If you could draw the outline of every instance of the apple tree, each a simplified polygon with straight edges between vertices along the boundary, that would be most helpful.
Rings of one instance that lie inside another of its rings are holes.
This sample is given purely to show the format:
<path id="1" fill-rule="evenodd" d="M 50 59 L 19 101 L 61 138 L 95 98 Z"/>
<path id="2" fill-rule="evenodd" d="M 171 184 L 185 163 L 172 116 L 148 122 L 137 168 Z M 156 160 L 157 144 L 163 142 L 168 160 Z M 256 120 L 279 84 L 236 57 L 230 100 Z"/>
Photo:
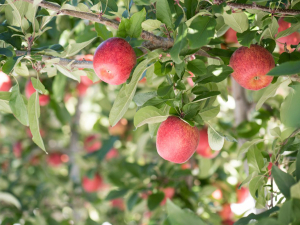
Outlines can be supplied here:
<path id="1" fill-rule="evenodd" d="M 0 189 L 0 225 L 17 224 L 129 224 L 133 225 L 158 224 L 170 225 L 189 224 L 239 224 L 299 224 L 300 220 L 300 111 L 299 103 L 300 93 L 299 77 L 300 71 L 300 1 L 285 1 L 161 0 L 1 0 L 0 11 Z"/>

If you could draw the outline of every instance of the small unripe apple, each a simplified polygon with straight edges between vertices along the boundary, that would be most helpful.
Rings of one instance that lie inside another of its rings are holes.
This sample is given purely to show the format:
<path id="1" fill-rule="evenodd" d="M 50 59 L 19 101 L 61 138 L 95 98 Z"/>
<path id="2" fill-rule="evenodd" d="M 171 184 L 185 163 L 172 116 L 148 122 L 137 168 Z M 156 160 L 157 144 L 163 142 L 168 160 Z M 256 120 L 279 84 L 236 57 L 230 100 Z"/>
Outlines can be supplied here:
<path id="1" fill-rule="evenodd" d="M 9 91 L 12 85 L 10 78 L 8 75 L 1 71 L 0 72 L 0 91 Z"/>
<path id="2" fill-rule="evenodd" d="M 230 27 L 224 35 L 225 41 L 225 42 L 229 44 L 238 43 L 237 34 L 237 32 L 231 28 Z"/>
<path id="3" fill-rule="evenodd" d="M 233 54 L 230 59 L 230 63 L 229 65 L 234 71 L 232 75 L 236 82 L 240 84 L 243 87 L 250 90 L 259 90 L 268 86 L 272 82 L 273 78 L 272 76 L 268 76 L 266 75 L 271 69 L 275 67 L 275 63 L 271 53 L 267 50 L 261 46 L 252 44 L 249 48 L 243 46 L 237 49 Z"/>
<path id="4" fill-rule="evenodd" d="M 160 204 L 161 205 L 165 205 L 167 200 L 168 199 L 172 199 L 175 193 L 175 189 L 172 187 L 166 187 L 168 188 L 164 188 L 163 191 L 165 195 L 164 199 L 163 200 Z"/>
<path id="5" fill-rule="evenodd" d="M 85 150 L 89 153 L 99 150 L 102 146 L 102 144 L 100 140 L 99 136 L 95 135 L 91 135 L 87 137 L 86 137 L 84 141 L 84 146 Z"/>
<path id="6" fill-rule="evenodd" d="M 208 158 L 210 159 L 214 158 L 218 155 L 220 151 L 215 151 L 211 150 L 210 146 L 209 146 L 207 130 L 206 128 L 199 130 L 199 134 L 200 138 L 198 146 L 196 150 L 196 152 L 204 158 Z"/>
<path id="7" fill-rule="evenodd" d="M 22 154 L 22 143 L 19 141 L 17 142 L 13 145 L 13 153 L 16 158 L 20 158 Z"/>
<path id="8" fill-rule="evenodd" d="M 89 193 L 93 192 L 97 192 L 100 188 L 103 182 L 103 181 L 99 174 L 95 174 L 93 178 L 91 178 L 91 179 L 86 176 L 83 177 L 82 184 L 84 190 Z"/>
<path id="9" fill-rule="evenodd" d="M 94 55 L 93 65 L 95 73 L 97 74 L 100 79 L 109 84 L 118 85 L 126 82 L 130 75 L 132 70 L 136 63 L 136 57 L 135 53 L 133 49 L 127 41 L 121 38 L 110 38 L 100 44 L 97 48 Z"/>
<path id="10" fill-rule="evenodd" d="M 57 167 L 61 165 L 62 164 L 62 160 L 61 158 L 63 154 L 59 152 L 53 152 L 55 153 L 50 153 L 47 158 L 47 162 L 49 166 L 50 165 L 52 167 Z"/>
<path id="11" fill-rule="evenodd" d="M 33 86 L 31 80 L 30 80 L 26 83 L 25 90 L 25 94 L 28 99 L 32 94 L 36 92 L 36 91 Z M 39 94 L 39 102 L 40 106 L 44 106 L 48 104 L 50 100 L 49 96 L 47 95 Z"/>
<path id="12" fill-rule="evenodd" d="M 219 212 L 220 217 L 224 220 L 228 220 L 232 219 L 233 215 L 233 212 L 231 210 L 230 204 L 226 203 L 227 204 L 222 205 L 222 210 L 220 211 Z"/>
<path id="13" fill-rule="evenodd" d="M 239 185 L 237 185 L 236 189 L 237 199 L 237 203 L 243 203 L 249 195 L 249 192 L 248 188 L 244 187 L 240 187 L 242 188 L 238 189 Z"/>
<path id="14" fill-rule="evenodd" d="M 183 163 L 187 161 L 195 152 L 199 142 L 199 131 L 197 127 L 193 127 L 179 118 L 174 116 L 170 116 L 163 122 L 162 122 L 158 130 L 157 135 L 156 146 L 158 154 L 164 159 L 176 163 Z"/>
<path id="15" fill-rule="evenodd" d="M 293 33 L 287 36 L 277 39 L 278 42 L 282 42 L 280 43 L 278 43 L 280 49 L 280 53 L 284 52 L 284 43 L 288 44 L 287 45 L 287 49 L 291 50 L 291 45 L 298 45 L 300 41 L 300 33 L 296 31 L 296 32 Z M 284 31 L 285 30 L 291 27 L 291 23 L 284 21 L 284 17 L 281 17 L 278 21 L 279 29 L 278 27 L 278 32 Z"/>

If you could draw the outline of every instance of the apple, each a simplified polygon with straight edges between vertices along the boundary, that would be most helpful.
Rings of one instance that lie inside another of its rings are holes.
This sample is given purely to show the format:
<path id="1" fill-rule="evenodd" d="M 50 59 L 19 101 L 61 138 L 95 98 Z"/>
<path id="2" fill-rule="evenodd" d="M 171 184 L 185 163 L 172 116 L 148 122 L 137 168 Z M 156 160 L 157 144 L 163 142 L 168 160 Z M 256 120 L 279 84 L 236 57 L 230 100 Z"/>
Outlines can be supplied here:
<path id="1" fill-rule="evenodd" d="M 13 153 L 16 158 L 20 158 L 22 154 L 22 143 L 19 141 L 17 142 L 13 145 Z"/>
<path id="2" fill-rule="evenodd" d="M 269 162 L 268 167 L 267 167 L 269 172 L 269 176 L 271 176 L 271 171 L 273 164 L 272 162 Z"/>
<path id="3" fill-rule="evenodd" d="M 52 152 L 54 153 L 50 153 L 47 158 L 47 162 L 49 166 L 50 165 L 52 167 L 57 167 L 61 165 L 62 164 L 62 160 L 61 158 L 63 154 L 59 152 Z"/>
<path id="4" fill-rule="evenodd" d="M 162 122 L 158 130 L 157 135 L 156 146 L 158 154 L 164 159 L 176 163 L 183 163 L 187 161 L 195 152 L 199 142 L 199 131 L 197 127 L 193 127 L 179 118 L 174 116 L 170 116 L 163 122 Z"/>
<path id="5" fill-rule="evenodd" d="M 222 221 L 222 225 L 233 225 L 235 222 L 233 220 L 230 219 Z"/>
<path id="6" fill-rule="evenodd" d="M 103 181 L 99 174 L 95 174 L 93 178 L 91 178 L 91 179 L 86 176 L 83 177 L 82 184 L 84 190 L 89 193 L 96 192 L 99 190 L 102 185 Z"/>
<path id="7" fill-rule="evenodd" d="M 33 137 L 31 131 L 29 127 L 26 127 L 26 133 L 29 138 L 32 138 Z M 40 133 L 41 137 L 45 137 L 45 131 L 44 130 L 40 128 Z"/>
<path id="8" fill-rule="evenodd" d="M 80 96 L 84 96 L 85 95 L 87 90 L 89 86 L 86 85 L 82 83 L 78 83 L 76 87 L 78 95 Z"/>
<path id="9" fill-rule="evenodd" d="M 100 140 L 99 136 L 95 135 L 89 135 L 91 136 L 87 136 L 84 141 L 84 146 L 85 150 L 89 153 L 91 153 L 98 150 L 102 147 L 102 144 Z"/>
<path id="10" fill-rule="evenodd" d="M 219 188 L 217 189 L 212 193 L 212 197 L 216 200 L 220 200 L 224 197 L 223 196 L 222 192 Z"/>
<path id="11" fill-rule="evenodd" d="M 222 210 L 218 212 L 220 213 L 219 214 L 223 221 L 224 220 L 228 220 L 232 219 L 233 216 L 233 212 L 231 210 L 230 204 L 226 203 L 223 205 L 222 206 Z"/>
<path id="12" fill-rule="evenodd" d="M 36 92 L 36 91 L 33 86 L 31 80 L 30 80 L 26 83 L 25 90 L 25 94 L 28 99 L 32 94 Z M 39 100 L 40 106 L 44 106 L 48 104 L 50 100 L 49 96 L 47 95 L 39 94 Z"/>
<path id="13" fill-rule="evenodd" d="M 243 203 L 249 195 L 249 191 L 248 188 L 244 187 L 242 187 L 239 189 L 238 190 L 239 185 L 237 185 L 236 188 L 237 199 L 237 203 Z"/>
<path id="14" fill-rule="evenodd" d="M 123 136 L 125 133 L 127 129 L 127 125 L 128 123 L 127 119 L 123 118 L 114 126 L 113 127 L 109 127 L 109 131 L 110 135 L 115 136 Z"/>
<path id="15" fill-rule="evenodd" d="M 275 67 L 275 63 L 271 53 L 267 50 L 261 46 L 252 44 L 249 48 L 243 46 L 237 49 L 233 54 L 230 59 L 229 65 L 234 71 L 232 75 L 236 82 L 240 84 L 243 87 L 250 90 L 259 90 L 268 86 L 272 82 L 273 78 L 272 76 L 268 76 L 266 75 L 271 69 Z"/>
<path id="16" fill-rule="evenodd" d="M 209 146 L 207 130 L 206 128 L 199 130 L 199 134 L 200 138 L 198 146 L 196 150 L 197 154 L 198 154 L 204 158 L 208 158 L 210 159 L 214 158 L 218 155 L 220 151 L 215 151 L 211 150 L 210 146 Z"/>
<path id="17" fill-rule="evenodd" d="M 166 187 L 168 188 L 164 188 L 163 191 L 165 195 L 164 199 L 163 200 L 160 204 L 162 206 L 166 204 L 167 199 L 172 199 L 172 197 L 173 197 L 175 193 L 175 189 L 172 187 Z"/>
<path id="18" fill-rule="evenodd" d="M 121 38 L 112 37 L 108 39 L 100 44 L 97 48 L 94 55 L 93 65 L 95 73 L 97 74 L 100 79 L 109 84 L 115 85 L 119 85 L 126 82 L 130 75 L 132 70 L 136 63 L 136 57 L 135 53 L 133 49 L 127 41 Z"/>
<path id="19" fill-rule="evenodd" d="M 118 151 L 114 148 L 112 148 L 106 155 L 106 159 L 108 160 L 114 158 L 118 156 Z"/>
<path id="20" fill-rule="evenodd" d="M 0 72 L 0 91 L 9 91 L 11 88 L 12 84 L 9 76 L 3 72 L 1 70 Z"/>
<path id="21" fill-rule="evenodd" d="M 229 44 L 238 43 L 237 34 L 237 32 L 231 28 L 230 27 L 224 35 L 225 41 L 225 42 Z"/>
<path id="22" fill-rule="evenodd" d="M 278 43 L 280 49 L 280 53 L 284 52 L 284 43 L 288 44 L 287 45 L 287 49 L 289 50 L 293 50 L 291 49 L 291 45 L 298 45 L 298 44 L 300 41 L 300 33 L 296 31 L 296 32 L 293 33 L 287 36 L 277 39 L 278 42 L 282 42 L 280 43 Z M 284 17 L 281 17 L 278 21 L 279 28 L 278 29 L 278 33 L 283 31 L 291 27 L 291 23 L 284 21 Z"/>
<path id="23" fill-rule="evenodd" d="M 119 208 L 122 212 L 125 208 L 125 205 L 123 199 L 119 198 L 115 199 L 114 199 L 110 201 L 112 207 L 117 208 Z"/>
<path id="24" fill-rule="evenodd" d="M 192 77 L 194 77 L 194 74 L 192 72 L 188 71 L 188 72 L 191 76 L 187 78 L 188 83 L 192 88 L 194 85 L 194 81 L 193 83 Z"/>

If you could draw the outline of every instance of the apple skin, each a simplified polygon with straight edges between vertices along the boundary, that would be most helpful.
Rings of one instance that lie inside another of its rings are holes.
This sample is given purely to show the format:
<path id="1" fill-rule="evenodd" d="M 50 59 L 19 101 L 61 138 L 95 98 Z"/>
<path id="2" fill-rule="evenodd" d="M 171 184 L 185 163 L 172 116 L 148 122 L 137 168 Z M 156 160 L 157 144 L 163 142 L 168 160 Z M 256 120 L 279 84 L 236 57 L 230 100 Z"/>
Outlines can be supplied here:
<path id="1" fill-rule="evenodd" d="M 164 122 L 162 122 L 158 130 L 157 135 L 156 146 L 158 154 L 164 159 L 174 163 L 183 163 L 187 161 L 195 152 L 199 142 L 199 131 L 197 127 L 193 127 L 188 124 L 177 117 L 173 116 L 169 116 Z"/>
<path id="2" fill-rule="evenodd" d="M 238 43 L 237 34 L 237 32 L 231 28 L 230 27 L 224 35 L 225 41 L 225 42 L 229 44 Z"/>
<path id="3" fill-rule="evenodd" d="M 297 45 L 300 41 L 300 34 L 299 32 L 295 32 L 287 36 L 277 39 L 278 42 L 280 42 L 282 43 L 278 43 L 280 49 L 280 53 L 284 52 L 284 44 L 285 42 L 287 45 L 287 49 L 291 50 L 291 45 Z M 278 33 L 287 29 L 291 27 L 291 23 L 284 21 L 284 17 L 281 17 L 278 21 L 279 28 L 278 29 Z"/>
<path id="4" fill-rule="evenodd" d="M 106 155 L 106 159 L 108 160 L 114 158 L 116 158 L 118 155 L 118 151 L 114 148 L 112 148 Z"/>
<path id="5" fill-rule="evenodd" d="M 118 199 L 114 199 L 110 201 L 112 207 L 120 209 L 122 211 L 126 210 L 125 209 L 125 205 L 123 199 L 119 198 Z"/>
<path id="6" fill-rule="evenodd" d="M 164 188 L 163 191 L 165 195 L 164 199 L 163 200 L 160 204 L 162 206 L 166 204 L 167 199 L 172 199 L 175 193 L 175 189 L 172 187 L 166 187 L 168 188 Z"/>
<path id="7" fill-rule="evenodd" d="M 13 153 L 16 158 L 20 158 L 22 154 L 22 143 L 19 141 L 17 142 L 13 145 Z"/>
<path id="8" fill-rule="evenodd" d="M 212 197 L 216 200 L 221 200 L 223 197 L 222 191 L 219 189 L 215 190 L 212 194 Z"/>
<path id="9" fill-rule="evenodd" d="M 248 48 L 243 46 L 237 49 L 233 54 L 230 59 L 229 65 L 234 71 L 232 75 L 236 82 L 240 84 L 243 87 L 250 90 L 259 90 L 268 86 L 272 82 L 273 78 L 272 76 L 268 76 L 266 75 L 271 69 L 275 67 L 275 63 L 271 53 L 262 47 L 258 45 L 252 45 Z"/>
<path id="10" fill-rule="evenodd" d="M 93 178 L 91 178 L 91 179 L 86 176 L 83 177 L 82 182 L 83 189 L 88 193 L 97 192 L 101 186 L 103 182 L 103 181 L 99 174 L 95 174 Z"/>
<path id="11" fill-rule="evenodd" d="M 113 136 L 123 136 L 125 133 L 127 129 L 127 125 L 128 123 L 127 119 L 123 118 L 114 126 L 113 127 L 109 127 L 109 134 Z"/>
<path id="12" fill-rule="evenodd" d="M 198 154 L 204 158 L 208 158 L 210 159 L 214 158 L 218 155 L 220 151 L 212 151 L 209 145 L 208 138 L 207 129 L 205 128 L 206 129 L 201 129 L 199 132 L 199 136 L 200 138 L 198 146 L 196 150 L 197 154 Z"/>
<path id="13" fill-rule="evenodd" d="M 25 90 L 25 94 L 28 99 L 29 99 L 29 98 L 32 94 L 36 92 L 36 91 L 33 86 L 31 80 L 30 80 L 26 83 Z M 48 104 L 50 100 L 49 96 L 47 95 L 45 95 L 39 94 L 39 100 L 40 106 L 44 106 Z"/>
<path id="14" fill-rule="evenodd" d="M 89 135 L 91 136 L 87 136 L 84 141 L 84 146 L 85 150 L 89 153 L 91 153 L 98 150 L 102 147 L 102 144 L 99 137 L 96 135 Z"/>
<path id="15" fill-rule="evenodd" d="M 53 152 L 55 153 L 50 153 L 47 158 L 47 162 L 49 166 L 50 165 L 52 167 L 59 167 L 62 163 L 61 157 L 62 159 L 62 153 L 58 152 Z"/>
<path id="16" fill-rule="evenodd" d="M 233 220 L 230 219 L 222 221 L 222 225 L 234 225 L 235 222 Z"/>
<path id="17" fill-rule="evenodd" d="M 115 85 L 119 85 L 126 82 L 130 75 L 130 74 L 136 63 L 136 57 L 135 53 L 133 49 L 128 42 L 121 38 L 110 38 L 100 44 L 97 48 L 94 55 L 93 66 L 95 72 L 101 80 L 109 84 Z"/>
<path id="18" fill-rule="evenodd" d="M 249 192 L 248 188 L 244 187 L 240 187 L 242 188 L 238 189 L 239 185 L 237 185 L 236 189 L 237 199 L 237 203 L 243 203 L 249 195 Z"/>
<path id="19" fill-rule="evenodd" d="M 0 72 L 0 91 L 9 91 L 12 85 L 10 78 L 8 75 L 1 71 Z"/>
<path id="20" fill-rule="evenodd" d="M 224 220 L 228 220 L 232 219 L 233 215 L 233 212 L 231 210 L 230 204 L 227 203 L 221 206 L 223 207 L 221 211 L 219 211 L 219 214 L 223 221 Z"/>
<path id="21" fill-rule="evenodd" d="M 194 81 L 193 83 L 192 77 L 194 77 L 194 74 L 192 72 L 188 71 L 188 72 L 191 76 L 187 78 L 188 83 L 192 88 L 194 85 Z"/>
<path id="22" fill-rule="evenodd" d="M 271 171 L 273 164 L 272 162 L 269 162 L 268 167 L 267 167 L 269 172 L 269 176 L 271 176 Z"/>

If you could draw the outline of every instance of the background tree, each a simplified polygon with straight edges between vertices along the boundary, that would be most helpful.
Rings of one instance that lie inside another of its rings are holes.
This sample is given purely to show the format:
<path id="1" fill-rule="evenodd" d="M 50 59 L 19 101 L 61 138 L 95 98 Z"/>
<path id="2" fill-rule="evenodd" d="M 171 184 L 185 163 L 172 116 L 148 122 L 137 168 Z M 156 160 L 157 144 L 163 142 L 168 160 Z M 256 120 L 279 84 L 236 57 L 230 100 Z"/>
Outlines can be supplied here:
<path id="1" fill-rule="evenodd" d="M 300 165 L 299 142 L 300 114 L 298 100 L 300 96 L 298 77 L 300 72 L 299 35 L 300 14 L 298 1 L 248 1 L 148 0 L 102 0 L 80 1 L 2 0 L 0 10 L 0 51 L 1 63 L 0 84 L 0 224 L 172 224 L 259 224 L 299 224 L 300 200 Z M 113 40 L 121 41 L 104 50 L 104 44 Z M 112 75 L 118 74 L 116 81 L 105 80 Z M 120 73 L 129 66 L 129 72 Z"/>

